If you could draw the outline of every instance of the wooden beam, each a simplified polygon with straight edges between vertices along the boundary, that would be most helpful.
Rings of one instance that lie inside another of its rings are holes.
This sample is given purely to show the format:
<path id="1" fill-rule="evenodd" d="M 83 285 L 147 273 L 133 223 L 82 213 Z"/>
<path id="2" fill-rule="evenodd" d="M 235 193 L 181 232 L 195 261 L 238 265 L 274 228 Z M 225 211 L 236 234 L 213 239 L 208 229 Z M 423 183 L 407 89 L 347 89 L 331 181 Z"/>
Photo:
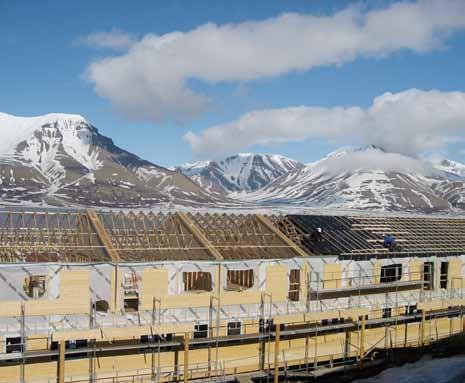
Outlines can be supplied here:
<path id="1" fill-rule="evenodd" d="M 362 315 L 361 320 L 360 342 L 359 349 L 359 360 L 360 368 L 363 368 L 363 361 L 365 350 L 365 336 L 366 322 L 365 315 Z"/>
<path id="2" fill-rule="evenodd" d="M 279 362 L 280 342 L 280 324 L 276 325 L 275 336 L 275 343 L 274 364 L 274 383 L 278 383 L 279 381 Z"/>
<path id="3" fill-rule="evenodd" d="M 181 212 L 177 212 L 176 214 L 181 221 L 184 225 L 191 233 L 206 249 L 216 260 L 223 260 L 223 256 L 221 254 L 214 246 L 206 237 L 195 225 L 189 217 L 185 213 Z"/>
<path id="4" fill-rule="evenodd" d="M 284 234 L 268 220 L 265 216 L 257 214 L 256 216 L 255 214 L 256 219 L 262 224 L 264 225 L 275 234 L 289 246 L 297 255 L 305 257 L 306 257 L 310 256 L 303 250 L 294 242 L 290 239 Z"/>
<path id="5" fill-rule="evenodd" d="M 99 238 L 113 262 L 120 262 L 120 257 L 118 252 L 115 248 L 112 243 L 109 235 L 105 229 L 96 212 L 92 209 L 86 209 L 87 216 L 89 219 Z"/>
<path id="6" fill-rule="evenodd" d="M 424 339 L 425 333 L 425 326 L 426 320 L 425 316 L 425 312 L 423 309 L 422 313 L 422 317 L 420 326 L 421 330 L 420 337 L 420 346 L 423 347 L 425 343 Z"/>
<path id="7" fill-rule="evenodd" d="M 59 351 L 58 372 L 58 376 L 57 383 L 64 383 L 65 365 L 65 349 L 66 343 L 63 339 L 59 344 Z"/>
<path id="8" fill-rule="evenodd" d="M 111 340 L 117 338 L 121 339 L 128 338 L 139 337 L 143 335 L 154 334 L 160 335 L 161 334 L 178 333 L 176 334 L 191 332 L 194 330 L 194 322 L 190 323 L 170 323 L 155 325 L 120 327 L 105 327 L 93 329 L 73 330 L 69 330 L 57 331 L 52 333 L 52 341 L 58 341 L 58 342 L 75 339 L 82 339 Z"/>
<path id="9" fill-rule="evenodd" d="M 184 382 L 187 383 L 188 383 L 189 379 L 189 334 L 187 331 L 184 336 Z"/>

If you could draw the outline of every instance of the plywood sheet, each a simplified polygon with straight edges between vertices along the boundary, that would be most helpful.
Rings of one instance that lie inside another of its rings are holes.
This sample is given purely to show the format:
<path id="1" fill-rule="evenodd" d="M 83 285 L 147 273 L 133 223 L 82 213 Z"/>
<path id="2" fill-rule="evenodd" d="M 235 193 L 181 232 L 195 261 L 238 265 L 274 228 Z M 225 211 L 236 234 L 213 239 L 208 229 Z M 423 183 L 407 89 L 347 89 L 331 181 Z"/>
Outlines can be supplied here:
<path id="1" fill-rule="evenodd" d="M 409 262 L 410 281 L 418 281 L 422 280 L 423 276 L 423 268 L 424 262 L 420 260 L 416 259 L 414 259 Z"/>
<path id="2" fill-rule="evenodd" d="M 142 279 L 141 294 L 141 299 L 140 306 L 142 310 L 151 310 L 153 307 L 153 302 L 154 298 L 159 299 L 168 295 L 168 270 L 164 269 L 156 269 L 148 268 L 143 271 Z"/>
<path id="3" fill-rule="evenodd" d="M 342 287 L 342 269 L 341 264 L 337 263 L 329 263 L 324 265 L 323 276 L 323 288 L 333 289 Z"/>
<path id="4" fill-rule="evenodd" d="M 288 289 L 288 280 L 287 273 L 288 267 L 281 265 L 268 266 L 266 273 L 266 289 L 267 293 L 272 295 L 272 299 L 274 302 L 279 301 L 284 301 L 287 299 Z"/>

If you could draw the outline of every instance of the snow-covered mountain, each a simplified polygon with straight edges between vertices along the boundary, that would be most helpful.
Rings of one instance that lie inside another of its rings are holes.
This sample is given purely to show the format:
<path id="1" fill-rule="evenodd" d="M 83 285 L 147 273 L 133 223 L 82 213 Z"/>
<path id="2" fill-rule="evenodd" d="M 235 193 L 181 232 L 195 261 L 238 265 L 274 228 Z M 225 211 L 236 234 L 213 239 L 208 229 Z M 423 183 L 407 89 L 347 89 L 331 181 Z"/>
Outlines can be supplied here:
<path id="1" fill-rule="evenodd" d="M 454 161 L 446 159 L 443 159 L 439 161 L 432 161 L 432 163 L 434 167 L 452 175 L 455 175 L 459 177 L 465 177 L 465 164 L 464 164 Z"/>
<path id="2" fill-rule="evenodd" d="M 252 154 L 240 154 L 217 161 L 201 162 L 183 165 L 171 170 L 158 166 L 116 146 L 110 138 L 103 136 L 80 115 L 52 114 L 36 117 L 16 117 L 0 112 L 0 204 L 34 204 L 118 207 L 188 206 L 219 207 L 260 207 L 272 205 L 432 212 L 436 211 L 465 210 L 465 164 L 447 160 L 430 162 L 386 151 L 373 146 L 341 149 L 313 163 L 305 165 L 278 155 Z"/>
<path id="3" fill-rule="evenodd" d="M 388 153 L 374 146 L 369 146 L 364 148 L 354 149 L 342 149 L 330 154 L 321 160 L 290 172 L 278 178 L 262 189 L 242 196 L 247 201 L 256 203 L 321 207 L 408 211 L 447 211 L 454 207 L 459 207 L 465 193 L 465 184 L 459 172 L 450 169 L 462 169 L 458 162 L 452 165 L 444 163 L 442 168 L 428 162 L 394 153 Z"/>
<path id="4" fill-rule="evenodd" d="M 251 192 L 262 188 L 277 178 L 291 171 L 302 168 L 304 165 L 296 161 L 279 155 L 265 154 L 242 153 L 217 161 L 205 161 L 185 164 L 177 167 L 176 170 L 186 175 L 210 193 L 224 195 L 237 192 Z"/>
<path id="5" fill-rule="evenodd" d="M 49 114 L 37 117 L 17 117 L 0 112 L 0 203 L 6 204 L 23 203 L 42 203 L 54 205 L 67 205 L 72 204 L 92 206 L 127 207 L 142 207 L 162 204 L 199 205 L 220 201 L 217 197 L 212 197 L 196 184 L 183 175 L 151 163 L 116 146 L 110 138 L 100 135 L 96 128 L 79 115 L 57 114 Z"/>

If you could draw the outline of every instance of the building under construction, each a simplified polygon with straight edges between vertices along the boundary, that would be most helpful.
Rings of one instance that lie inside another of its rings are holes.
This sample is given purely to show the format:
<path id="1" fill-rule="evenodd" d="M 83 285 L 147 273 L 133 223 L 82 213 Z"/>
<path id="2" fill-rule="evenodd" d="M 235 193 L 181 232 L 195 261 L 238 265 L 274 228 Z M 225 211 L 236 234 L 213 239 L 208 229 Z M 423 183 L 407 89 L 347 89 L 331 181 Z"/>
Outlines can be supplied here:
<path id="1" fill-rule="evenodd" d="M 0 210 L 0 382 L 155 382 L 201 380 L 224 381 L 238 377 L 277 380 L 283 375 L 316 377 L 344 366 L 360 366 L 389 350 L 422 347 L 463 331 L 465 232 L 465 219 L 450 218 L 289 215 L 272 216 L 252 215 L 93 211 L 30 209 Z M 395 236 L 397 246 L 387 250 L 383 242 L 387 233 Z M 321 236 L 315 236 L 316 229 L 321 227 Z"/>

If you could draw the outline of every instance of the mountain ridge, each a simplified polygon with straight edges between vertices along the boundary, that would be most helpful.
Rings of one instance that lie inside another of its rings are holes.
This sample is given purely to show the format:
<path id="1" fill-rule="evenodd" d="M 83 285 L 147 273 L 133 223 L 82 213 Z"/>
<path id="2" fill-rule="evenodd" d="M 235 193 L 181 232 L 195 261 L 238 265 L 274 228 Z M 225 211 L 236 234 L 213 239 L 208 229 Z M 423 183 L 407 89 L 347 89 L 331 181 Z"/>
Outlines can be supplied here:
<path id="1" fill-rule="evenodd" d="M 266 185 L 278 177 L 290 171 L 305 166 L 296 161 L 280 155 L 274 154 L 244 153 L 239 153 L 217 161 L 202 161 L 184 164 L 174 168 L 179 172 L 183 173 L 211 193 L 222 195 L 226 195 L 236 192 L 248 192 L 257 190 Z"/>
<path id="2" fill-rule="evenodd" d="M 81 115 L 49 114 L 43 116 L 22 118 L 3 113 L 0 117 L 0 128 L 9 143 L 0 147 L 0 183 L 1 199 L 4 204 L 14 204 L 28 201 L 39 204 L 69 204 L 116 207 L 148 207 L 162 204 L 199 205 L 225 202 L 217 197 L 210 196 L 196 184 L 183 175 L 154 164 L 116 146 L 111 138 L 104 136 Z"/>
<path id="3" fill-rule="evenodd" d="M 390 153 L 372 145 L 360 149 L 338 150 L 300 169 L 281 176 L 262 189 L 244 196 L 244 200 L 253 203 L 303 206 L 329 208 L 421 211 L 426 212 L 447 211 L 457 206 L 447 194 L 451 182 L 458 182 L 457 176 L 436 168 L 431 163 L 396 153 Z"/>
<path id="4" fill-rule="evenodd" d="M 258 208 L 271 206 L 425 212 L 465 211 L 465 164 L 445 159 L 429 161 L 387 151 L 374 145 L 362 147 L 343 147 L 307 165 L 277 154 L 240 153 L 220 160 L 189 163 L 170 169 L 152 163 L 117 146 L 112 139 L 103 135 L 81 115 L 54 113 L 41 116 L 24 118 L 0 113 L 0 127 L 3 139 L 0 144 L 0 203 L 4 205 L 25 204 L 69 206 L 90 206 L 112 208 L 142 208 L 182 206 L 188 208 Z"/>

